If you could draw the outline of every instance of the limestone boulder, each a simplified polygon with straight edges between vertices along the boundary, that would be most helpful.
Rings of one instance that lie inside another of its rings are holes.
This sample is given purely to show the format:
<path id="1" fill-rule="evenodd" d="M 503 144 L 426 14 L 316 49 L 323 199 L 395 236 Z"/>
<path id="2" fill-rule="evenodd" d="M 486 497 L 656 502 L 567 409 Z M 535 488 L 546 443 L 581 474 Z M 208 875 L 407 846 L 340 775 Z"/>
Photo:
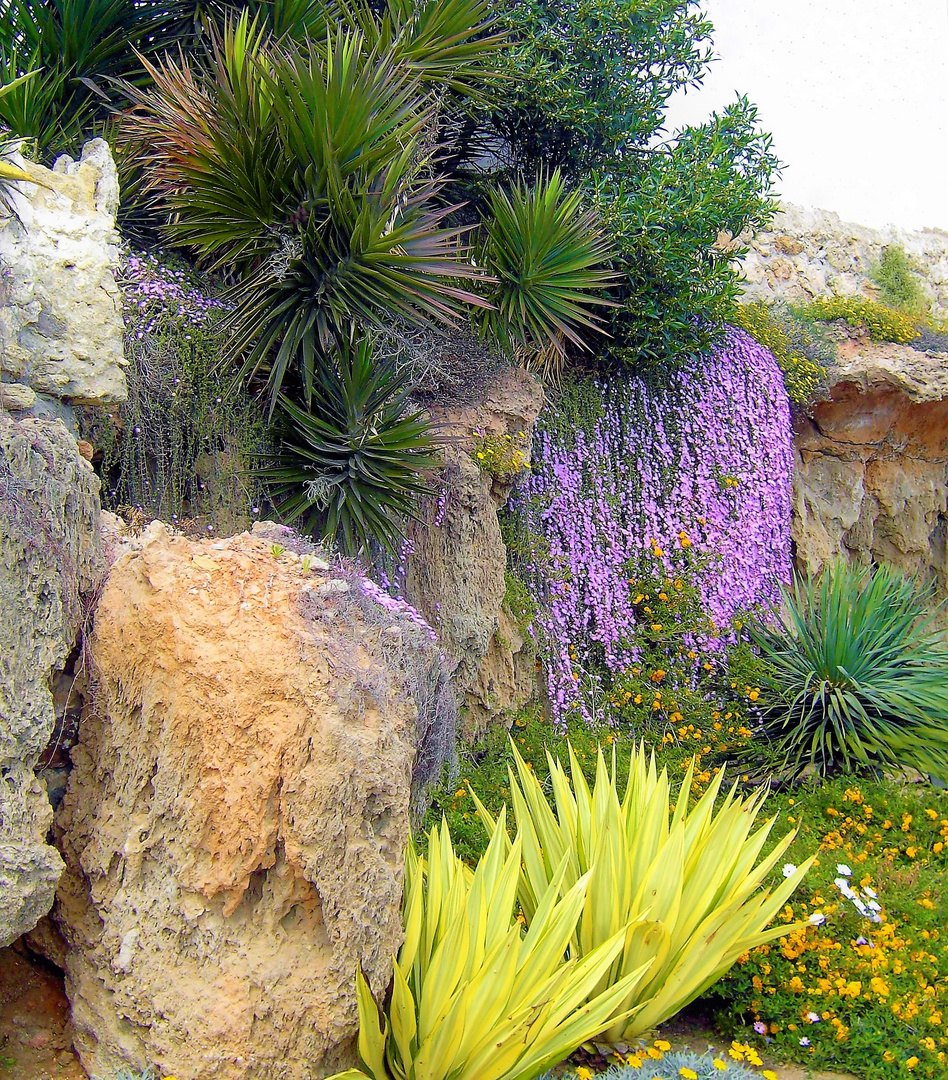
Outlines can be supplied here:
<path id="1" fill-rule="evenodd" d="M 0 947 L 31 929 L 51 907 L 63 864 L 58 852 L 46 842 L 53 815 L 46 789 L 33 771 L 53 732 L 55 717 L 51 680 L 63 669 L 79 633 L 84 599 L 92 593 L 105 568 L 99 529 L 99 481 L 88 462 L 80 456 L 74 439 L 61 423 L 27 418 L 18 422 L 0 411 Z"/>
<path id="2" fill-rule="evenodd" d="M 841 555 L 863 563 L 884 562 L 923 580 L 934 581 L 941 595 L 948 595 L 948 563 L 946 559 L 946 523 L 948 519 L 948 355 L 919 352 L 906 347 L 860 339 L 843 342 L 828 399 L 816 405 L 811 416 L 796 419 L 793 535 L 799 567 L 812 573 Z"/>
<path id="3" fill-rule="evenodd" d="M 16 163 L 37 180 L 34 184 L 20 183 L 14 198 L 16 213 L 0 218 L 0 375 L 3 383 L 20 385 L 22 390 L 7 389 L 0 400 L 7 409 L 36 410 L 38 404 L 28 391 L 40 396 L 40 401 L 101 405 L 122 402 L 127 396 L 124 368 L 121 293 L 114 276 L 119 239 L 114 227 L 119 195 L 116 168 L 105 140 L 97 139 L 87 143 L 78 162 L 63 155 L 51 170 L 19 158 Z"/>
<path id="4" fill-rule="evenodd" d="M 529 460 L 533 427 L 543 403 L 543 388 L 536 378 L 523 370 L 507 367 L 495 373 L 475 400 L 459 405 L 432 407 L 430 414 L 441 441 L 444 464 L 439 495 L 425 509 L 422 521 L 413 524 L 409 532 L 410 554 L 407 560 L 406 594 L 438 631 L 439 639 L 453 669 L 453 678 L 464 712 L 463 732 L 469 739 L 485 728 L 500 711 L 521 705 L 536 688 L 531 642 L 510 612 L 504 610 L 507 555 L 497 513 L 511 495 L 511 484 L 507 478 L 497 479 L 478 465 L 474 452 L 480 437 L 513 435 Z"/>
<path id="5" fill-rule="evenodd" d="M 101 594 L 87 645 L 94 675 L 92 702 L 83 718 L 66 795 L 57 814 L 57 830 L 66 865 L 54 916 L 66 942 L 65 970 L 78 1051 L 88 1073 L 101 1076 L 148 1067 L 183 1080 L 320 1077 L 354 1062 L 357 1031 L 354 976 L 360 963 L 376 992 L 386 986 L 401 933 L 400 903 L 418 710 L 384 663 L 378 641 L 403 636 L 397 614 L 377 604 L 370 619 L 357 576 L 339 576 L 321 557 L 302 557 L 266 536 L 245 534 L 225 541 L 189 541 L 154 522 L 136 540 L 112 536 L 114 562 Z"/>
<path id="6" fill-rule="evenodd" d="M 905 250 L 916 269 L 918 284 L 932 306 L 933 313 L 940 318 L 948 317 L 948 234 L 939 230 L 907 231 L 894 228 L 876 229 L 842 221 L 835 213 L 785 204 L 776 215 L 769 229 L 740 236 L 749 249 L 740 263 L 746 299 L 770 301 L 780 299 L 799 303 L 830 294 L 877 296 L 878 290 L 871 280 L 872 270 L 879 262 L 886 247 L 894 244 Z"/>

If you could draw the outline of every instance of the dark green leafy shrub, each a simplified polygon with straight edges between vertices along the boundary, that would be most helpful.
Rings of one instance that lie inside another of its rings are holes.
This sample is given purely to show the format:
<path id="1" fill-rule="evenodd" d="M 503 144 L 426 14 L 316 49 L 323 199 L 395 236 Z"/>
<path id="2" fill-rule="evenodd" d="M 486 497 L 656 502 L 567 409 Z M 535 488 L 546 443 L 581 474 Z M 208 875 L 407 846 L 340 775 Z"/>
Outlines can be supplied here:
<path id="1" fill-rule="evenodd" d="M 772 694 L 762 727 L 781 759 L 783 769 L 793 776 L 811 768 L 822 775 L 841 770 L 911 767 L 948 781 L 948 650 L 942 633 L 932 627 L 940 607 L 930 607 L 931 592 L 885 566 L 856 568 L 841 561 L 823 572 L 818 579 L 799 582 L 783 596 L 783 608 L 775 625 L 758 622 L 752 626 L 752 636 L 766 665 L 762 680 Z"/>
<path id="2" fill-rule="evenodd" d="M 881 289 L 881 303 L 914 318 L 922 318 L 927 314 L 929 305 L 919 280 L 913 271 L 908 255 L 903 248 L 897 245 L 891 245 L 884 249 L 880 262 L 872 271 L 871 278 Z"/>
<path id="3" fill-rule="evenodd" d="M 436 465 L 430 431 L 423 414 L 412 410 L 407 399 L 409 384 L 391 365 L 377 360 L 371 339 L 364 338 L 336 356 L 334 368 L 317 368 L 309 411 L 282 396 L 279 400 L 278 450 L 263 457 L 265 464 L 256 475 L 269 486 L 285 520 L 334 541 L 348 553 L 368 552 L 375 541 L 394 554 L 402 535 L 402 522 L 413 515 L 416 498 L 431 493 L 420 474 Z"/>

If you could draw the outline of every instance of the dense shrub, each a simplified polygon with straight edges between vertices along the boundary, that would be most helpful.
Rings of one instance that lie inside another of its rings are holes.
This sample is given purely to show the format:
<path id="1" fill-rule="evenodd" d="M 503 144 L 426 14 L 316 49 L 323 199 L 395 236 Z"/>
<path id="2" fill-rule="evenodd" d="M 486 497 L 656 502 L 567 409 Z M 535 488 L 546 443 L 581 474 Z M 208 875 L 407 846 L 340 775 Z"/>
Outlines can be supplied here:
<path id="1" fill-rule="evenodd" d="M 884 249 L 880 262 L 871 272 L 871 278 L 880 289 L 882 303 L 913 318 L 922 318 L 927 314 L 929 305 L 918 278 L 914 273 L 908 256 L 904 249 L 897 245 L 890 245 Z"/>
<path id="2" fill-rule="evenodd" d="M 763 677 L 773 692 L 771 703 L 763 718 L 765 734 L 772 740 L 784 768 L 794 775 L 811 768 L 821 773 L 911 766 L 948 782 L 948 650 L 942 633 L 932 627 L 940 609 L 930 605 L 932 592 L 886 567 L 854 567 L 843 561 L 825 569 L 819 579 L 795 583 L 793 591 L 784 591 L 776 626 L 758 622 L 751 632 L 767 666 Z"/>
<path id="3" fill-rule="evenodd" d="M 844 320 L 851 328 L 867 328 L 873 341 L 887 341 L 909 344 L 919 335 L 915 320 L 904 314 L 865 298 L 833 296 L 814 300 L 795 309 L 798 314 L 805 318 L 822 322 Z"/>

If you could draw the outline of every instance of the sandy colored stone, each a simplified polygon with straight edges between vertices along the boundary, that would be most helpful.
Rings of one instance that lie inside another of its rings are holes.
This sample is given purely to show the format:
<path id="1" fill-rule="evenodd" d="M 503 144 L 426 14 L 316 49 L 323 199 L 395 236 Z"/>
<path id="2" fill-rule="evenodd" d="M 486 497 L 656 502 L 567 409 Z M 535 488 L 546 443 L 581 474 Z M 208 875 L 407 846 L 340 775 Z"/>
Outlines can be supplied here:
<path id="1" fill-rule="evenodd" d="M 31 409 L 36 404 L 37 394 L 28 386 L 21 383 L 1 383 L 0 388 L 0 407 L 12 412 L 19 412 Z"/>
<path id="2" fill-rule="evenodd" d="M 118 197 L 117 173 L 106 141 L 97 138 L 84 146 L 79 162 L 61 156 L 50 170 L 16 156 L 15 162 L 38 181 L 34 184 L 17 184 L 16 216 L 0 216 L 0 266 L 4 270 L 0 297 L 0 371 L 9 378 L 29 385 L 34 391 L 73 404 L 113 404 L 127 397 L 124 367 L 121 293 L 114 276 L 119 240 L 115 225 Z"/>
<path id="3" fill-rule="evenodd" d="M 355 636 L 352 667 L 331 666 L 325 625 L 302 618 L 301 592 L 325 579 L 287 558 L 274 558 L 269 541 L 246 534 L 227 541 L 188 541 L 155 522 L 140 536 L 119 539 L 88 643 L 96 677 L 95 705 L 83 718 L 67 793 L 56 819 L 66 867 L 54 914 L 67 943 L 66 976 L 79 1054 L 88 1073 L 104 1076 L 147 1067 L 182 1080 L 319 1077 L 353 1062 L 356 1021 L 354 973 L 360 962 L 377 992 L 387 983 L 400 937 L 400 903 L 415 730 L 412 700 L 394 697 L 381 710 L 361 688 L 378 679 L 377 663 Z"/>
<path id="4" fill-rule="evenodd" d="M 903 346 L 871 343 L 864 338 L 843 342 L 828 399 L 816 405 L 811 417 L 799 417 L 795 429 L 794 515 L 792 529 L 798 566 L 812 573 L 842 554 L 861 563 L 884 562 L 923 580 L 935 580 L 941 595 L 948 595 L 948 562 L 946 558 L 946 522 L 948 518 L 948 356 L 922 353 Z"/>
<path id="5" fill-rule="evenodd" d="M 505 591 L 506 554 L 497 514 L 510 496 L 511 484 L 497 481 L 477 465 L 472 455 L 478 436 L 513 434 L 529 459 L 533 426 L 543 403 L 543 388 L 536 378 L 521 369 L 505 368 L 492 377 L 479 400 L 469 404 L 431 408 L 430 414 L 442 440 L 444 507 L 429 506 L 423 521 L 412 525 L 409 534 L 413 551 L 407 561 L 407 595 L 437 630 L 442 648 L 453 665 L 455 686 L 465 710 L 464 733 L 470 738 L 485 727 L 498 712 L 522 704 L 534 690 L 534 665 L 529 642 L 502 608 Z"/>
<path id="6" fill-rule="evenodd" d="M 63 864 L 58 852 L 46 842 L 53 815 L 46 789 L 33 770 L 54 729 L 55 717 L 50 679 L 64 668 L 83 619 L 83 601 L 94 589 L 106 566 L 99 534 L 99 480 L 78 453 L 75 442 L 63 425 L 29 418 L 18 421 L 0 411 L 0 947 L 31 929 L 50 908 Z"/>
<path id="7" fill-rule="evenodd" d="M 875 229 L 844 222 L 834 213 L 784 204 L 769 229 L 753 234 L 742 234 L 740 241 L 750 249 L 739 265 L 744 281 L 744 295 L 747 300 L 776 300 L 804 301 L 834 293 L 845 296 L 861 295 L 877 299 L 879 291 L 870 279 L 887 246 L 898 245 L 906 251 L 917 270 L 917 279 L 937 318 L 948 317 L 948 234 L 937 230 L 907 231 L 894 228 Z"/>

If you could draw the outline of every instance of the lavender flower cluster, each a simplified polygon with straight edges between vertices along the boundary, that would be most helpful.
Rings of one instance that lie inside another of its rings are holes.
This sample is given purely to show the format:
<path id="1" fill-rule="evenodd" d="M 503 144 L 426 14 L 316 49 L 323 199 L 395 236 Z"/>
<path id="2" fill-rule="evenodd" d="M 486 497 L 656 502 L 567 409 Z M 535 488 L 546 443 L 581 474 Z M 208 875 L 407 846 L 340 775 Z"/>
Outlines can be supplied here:
<path id="1" fill-rule="evenodd" d="M 140 340 L 155 330 L 161 320 L 169 318 L 196 327 L 205 325 L 219 313 L 228 310 L 228 306 L 220 300 L 205 295 L 193 285 L 185 271 L 172 269 L 160 263 L 153 254 L 129 254 L 123 261 L 120 276 L 124 297 L 124 313 L 127 331 Z"/>
<path id="2" fill-rule="evenodd" d="M 697 583 L 710 616 L 720 628 L 738 612 L 778 600 L 779 583 L 789 581 L 792 448 L 789 405 L 781 374 L 771 353 L 740 330 L 732 329 L 714 354 L 694 360 L 658 390 L 637 377 L 618 376 L 598 384 L 604 410 L 590 431 L 548 422 L 535 439 L 533 476 L 522 486 L 517 503 L 530 533 L 541 538 L 544 556 L 528 569 L 546 651 L 549 700 L 557 723 L 578 712 L 589 722 L 594 712 L 584 692 L 595 680 L 589 658 L 602 655 L 608 670 L 616 674 L 638 659 L 632 632 L 636 623 L 629 567 L 659 560 L 672 572 L 671 555 L 686 546 L 697 554 Z"/>
<path id="3" fill-rule="evenodd" d="M 394 597 L 370 579 L 363 576 L 360 582 L 360 586 L 364 595 L 394 616 L 405 620 L 424 632 L 433 643 L 437 643 L 437 635 L 435 631 L 428 623 L 418 610 L 400 598 Z"/>

